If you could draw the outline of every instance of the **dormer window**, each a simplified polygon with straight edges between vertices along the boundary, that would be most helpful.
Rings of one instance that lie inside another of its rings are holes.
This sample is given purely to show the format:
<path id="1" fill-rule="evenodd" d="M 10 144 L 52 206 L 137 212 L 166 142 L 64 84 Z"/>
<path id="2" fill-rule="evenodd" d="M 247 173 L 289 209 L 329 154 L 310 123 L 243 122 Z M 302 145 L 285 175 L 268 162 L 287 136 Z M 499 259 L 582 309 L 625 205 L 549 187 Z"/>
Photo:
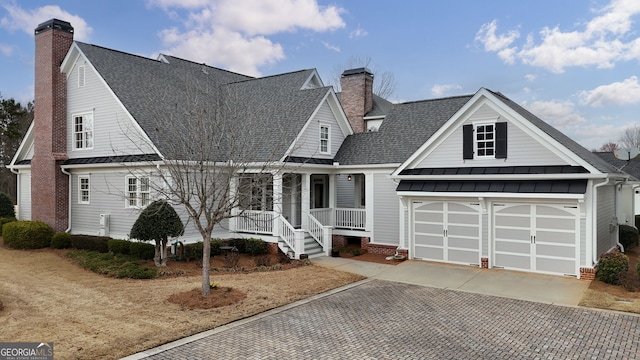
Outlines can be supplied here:
<path id="1" fill-rule="evenodd" d="M 327 125 L 321 125 L 320 128 L 320 153 L 325 154 L 331 153 L 330 152 L 330 127 Z"/>
<path id="2" fill-rule="evenodd" d="M 479 122 L 478 123 L 463 125 L 463 159 L 503 159 L 507 158 L 507 122 Z"/>
<path id="3" fill-rule="evenodd" d="M 89 113 L 77 114 L 73 115 L 73 149 L 76 150 L 93 149 L 93 115 L 90 111 Z"/>

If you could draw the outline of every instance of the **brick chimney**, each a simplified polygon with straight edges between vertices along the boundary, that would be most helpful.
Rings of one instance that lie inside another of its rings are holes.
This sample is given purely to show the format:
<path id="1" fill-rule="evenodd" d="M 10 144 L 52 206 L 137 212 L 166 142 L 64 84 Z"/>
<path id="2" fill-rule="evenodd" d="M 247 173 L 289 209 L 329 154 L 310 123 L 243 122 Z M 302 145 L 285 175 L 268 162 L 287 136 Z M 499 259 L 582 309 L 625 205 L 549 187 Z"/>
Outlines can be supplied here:
<path id="1" fill-rule="evenodd" d="M 60 166 L 67 158 L 66 148 L 67 144 L 66 109 L 66 77 L 61 72 L 60 66 L 72 44 L 74 30 L 69 22 L 53 19 L 40 24 L 35 30 L 35 89 L 34 112 L 34 153 L 31 163 L 31 184 L 32 220 L 42 221 L 53 227 L 56 232 L 63 231 L 68 227 L 68 191 L 69 179 L 61 170 Z"/>
<path id="2" fill-rule="evenodd" d="M 358 68 L 344 71 L 341 76 L 341 103 L 350 124 L 354 133 L 358 133 L 366 131 L 364 116 L 373 108 L 373 74 L 368 68 Z"/>

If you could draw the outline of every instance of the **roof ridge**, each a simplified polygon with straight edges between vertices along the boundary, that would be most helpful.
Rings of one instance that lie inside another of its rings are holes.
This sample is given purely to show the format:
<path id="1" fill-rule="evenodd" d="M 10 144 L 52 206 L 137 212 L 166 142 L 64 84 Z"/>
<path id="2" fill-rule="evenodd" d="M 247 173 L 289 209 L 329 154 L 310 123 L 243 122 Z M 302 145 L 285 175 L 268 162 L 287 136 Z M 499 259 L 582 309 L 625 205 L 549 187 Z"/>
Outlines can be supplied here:
<path id="1" fill-rule="evenodd" d="M 236 75 L 244 76 L 253 79 L 257 78 L 256 77 L 232 71 L 218 67 L 209 65 L 205 63 L 202 63 L 187 59 L 186 59 L 172 55 L 171 55 L 160 53 L 159 55 L 176 59 L 182 61 L 190 63 L 196 65 L 200 65 L 208 67 L 206 68 L 214 69 Z M 246 79 L 249 80 L 251 79 Z"/>
<path id="2" fill-rule="evenodd" d="M 395 105 L 399 105 L 410 104 L 428 102 L 437 101 L 441 101 L 455 99 L 463 98 L 467 97 L 470 98 L 474 96 L 473 94 L 468 94 L 466 95 L 460 95 L 445 97 L 429 99 L 416 100 L 398 103 L 395 103 Z"/>
<path id="3" fill-rule="evenodd" d="M 146 60 L 162 63 L 160 60 L 137 54 L 130 53 L 123 51 L 109 48 L 102 46 L 84 42 L 78 41 L 74 41 L 75 43 L 93 47 L 121 54 L 139 58 Z"/>

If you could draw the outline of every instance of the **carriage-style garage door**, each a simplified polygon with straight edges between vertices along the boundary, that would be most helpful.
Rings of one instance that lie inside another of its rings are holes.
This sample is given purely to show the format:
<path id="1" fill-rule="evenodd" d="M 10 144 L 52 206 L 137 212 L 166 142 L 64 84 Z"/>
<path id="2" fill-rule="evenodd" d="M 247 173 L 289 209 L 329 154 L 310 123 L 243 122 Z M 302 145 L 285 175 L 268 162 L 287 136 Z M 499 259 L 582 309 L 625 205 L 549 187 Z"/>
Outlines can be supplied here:
<path id="1" fill-rule="evenodd" d="M 468 202 L 426 201 L 422 202 L 416 201 L 413 205 L 413 257 L 428 260 L 465 264 L 480 264 L 480 207 L 478 203 Z"/>
<path id="2" fill-rule="evenodd" d="M 577 275 L 577 246 L 579 239 L 579 212 L 576 204 L 538 204 L 504 203 L 498 202 L 493 204 L 493 266 L 511 269 L 568 275 Z"/>

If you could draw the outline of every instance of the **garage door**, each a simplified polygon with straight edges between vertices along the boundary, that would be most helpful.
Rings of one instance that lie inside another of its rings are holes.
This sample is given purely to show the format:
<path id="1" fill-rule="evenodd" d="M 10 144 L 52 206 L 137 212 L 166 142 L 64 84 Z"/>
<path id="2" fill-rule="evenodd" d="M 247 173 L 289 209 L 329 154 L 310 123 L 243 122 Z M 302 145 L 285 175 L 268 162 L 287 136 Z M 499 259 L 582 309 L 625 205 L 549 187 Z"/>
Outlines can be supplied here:
<path id="1" fill-rule="evenodd" d="M 579 239 L 579 213 L 577 205 L 571 204 L 533 204 L 511 203 L 493 203 L 493 266 L 511 269 L 568 275 L 577 275 L 577 269 L 576 262 L 578 257 L 577 246 Z"/>
<path id="2" fill-rule="evenodd" d="M 413 205 L 413 257 L 420 259 L 453 263 L 478 265 L 480 261 L 480 204 L 471 202 L 450 202 L 444 201 L 422 202 L 415 201 Z"/>

